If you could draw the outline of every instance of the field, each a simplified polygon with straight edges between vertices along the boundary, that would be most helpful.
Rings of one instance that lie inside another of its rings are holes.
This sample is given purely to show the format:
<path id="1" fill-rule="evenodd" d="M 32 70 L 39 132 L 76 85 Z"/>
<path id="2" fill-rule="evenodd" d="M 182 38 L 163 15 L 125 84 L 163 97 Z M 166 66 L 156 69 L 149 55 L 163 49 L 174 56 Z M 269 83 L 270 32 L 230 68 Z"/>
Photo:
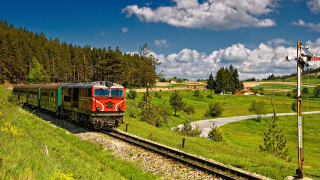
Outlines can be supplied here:
<path id="1" fill-rule="evenodd" d="M 126 99 L 126 111 L 124 120 L 128 125 L 128 132 L 193 154 L 198 155 L 240 168 L 276 179 L 282 179 L 287 176 L 294 175 L 297 167 L 297 156 L 296 116 L 279 117 L 278 121 L 288 141 L 289 153 L 292 158 L 292 162 L 287 162 L 271 154 L 259 151 L 259 145 L 263 144 L 263 134 L 267 129 L 270 118 L 263 118 L 261 123 L 251 120 L 247 120 L 228 124 L 219 128 L 223 134 L 224 142 L 216 142 L 205 138 L 184 136 L 178 132 L 172 131 L 171 128 L 188 121 L 195 121 L 212 118 L 205 116 L 209 102 L 220 102 L 224 110 L 220 117 L 228 117 L 250 115 L 248 108 L 253 100 L 264 101 L 267 105 L 267 113 L 272 113 L 272 109 L 265 96 L 212 95 L 212 98 L 208 98 L 210 91 L 202 89 L 198 97 L 194 96 L 194 87 L 179 91 L 185 103 L 194 107 L 195 112 L 189 115 L 182 111 L 178 111 L 176 117 L 172 109 L 169 122 L 161 127 L 156 127 L 140 120 L 141 109 L 138 107 L 144 93 L 138 93 L 136 100 Z M 1 128 L 0 135 L 1 148 L 0 155 L 0 179 L 2 174 L 13 179 L 45 179 L 63 176 L 74 178 L 91 179 L 93 175 L 96 179 L 152 179 L 156 177 L 143 171 L 136 165 L 123 161 L 111 155 L 109 151 L 105 151 L 100 147 L 85 141 L 80 141 L 74 134 L 66 134 L 64 129 L 54 127 L 26 111 L 6 101 L 10 96 L 10 90 L 0 89 L 1 93 L 0 119 L 0 127 L 13 128 L 12 132 L 21 133 L 23 135 L 11 135 Z M 305 176 L 320 180 L 320 158 L 318 154 L 320 135 L 319 114 L 304 116 L 304 139 L 305 165 L 312 167 L 305 170 Z M 285 84 L 271 82 L 255 86 L 262 86 L 266 89 L 276 87 L 269 93 L 278 92 L 277 96 L 273 96 L 276 100 L 275 108 L 277 113 L 292 112 L 291 105 L 296 99 L 285 96 L 283 90 L 290 90 L 295 87 L 292 83 Z M 151 92 L 153 104 L 170 107 L 169 100 L 173 89 L 169 91 Z M 320 111 L 320 98 L 311 98 L 303 98 L 303 111 Z M 43 148 L 45 144 L 51 156 L 46 156 Z M 183 138 L 187 138 L 184 149 L 180 146 Z M 126 130 L 126 124 L 120 126 L 120 130 Z M 173 88 L 188 87 L 179 84 Z"/>
<path id="2" fill-rule="evenodd" d="M 296 116 L 279 117 L 279 122 L 285 133 L 290 151 L 291 162 L 287 162 L 278 158 L 271 154 L 264 152 L 260 152 L 259 145 L 263 143 L 263 132 L 267 130 L 269 118 L 264 118 L 261 123 L 251 120 L 233 123 L 220 127 L 226 142 L 215 142 L 205 138 L 195 137 L 187 137 L 171 130 L 172 127 L 181 124 L 187 120 L 192 121 L 209 118 L 204 116 L 210 102 L 219 102 L 223 105 L 224 111 L 221 117 L 227 117 L 249 115 L 248 109 L 252 100 L 259 100 L 267 102 L 267 96 L 245 96 L 223 95 L 213 95 L 213 99 L 206 97 L 210 92 L 201 90 L 201 97 L 194 97 L 194 91 L 186 90 L 180 92 L 185 103 L 193 105 L 195 109 L 195 113 L 188 115 L 180 110 L 175 117 L 172 115 L 168 124 L 160 128 L 157 128 L 139 120 L 139 111 L 141 111 L 137 106 L 143 95 L 139 93 L 137 101 L 127 100 L 127 110 L 125 118 L 125 122 L 131 124 L 128 126 L 129 132 L 158 142 L 194 154 L 199 155 L 241 168 L 273 178 L 280 179 L 290 175 L 294 175 L 297 167 L 296 148 L 297 144 L 296 131 Z M 306 157 L 311 158 L 304 163 L 312 169 L 305 169 L 307 177 L 320 178 L 319 172 L 320 168 L 319 157 L 316 153 L 316 149 L 320 148 L 317 142 L 320 134 L 320 126 L 316 123 L 320 116 L 318 115 L 307 115 L 304 128 L 305 135 Z M 293 112 L 290 105 L 297 100 L 284 96 L 274 96 L 277 100 L 276 107 L 276 113 Z M 305 98 L 303 102 L 304 104 L 304 111 L 315 111 L 320 110 L 320 98 Z M 164 104 L 169 105 L 169 99 L 172 92 L 157 92 L 157 97 L 152 97 L 153 104 Z M 181 146 L 182 138 L 186 138 L 186 146 L 183 150 Z M 137 112 L 137 118 L 129 117 L 130 112 Z M 268 105 L 267 113 L 272 113 L 272 107 Z M 120 129 L 125 130 L 125 126 L 121 126 Z"/>
<path id="3" fill-rule="evenodd" d="M 66 133 L 66 130 L 53 126 L 13 103 L 14 99 L 11 95 L 11 90 L 0 89 L 0 179 L 95 179 L 155 179 L 156 177 L 152 174 L 143 172 L 141 168 L 134 164 L 122 160 L 112 155 L 110 151 L 106 151 L 101 147 L 86 141 L 82 141 L 75 135 L 71 133 Z"/>

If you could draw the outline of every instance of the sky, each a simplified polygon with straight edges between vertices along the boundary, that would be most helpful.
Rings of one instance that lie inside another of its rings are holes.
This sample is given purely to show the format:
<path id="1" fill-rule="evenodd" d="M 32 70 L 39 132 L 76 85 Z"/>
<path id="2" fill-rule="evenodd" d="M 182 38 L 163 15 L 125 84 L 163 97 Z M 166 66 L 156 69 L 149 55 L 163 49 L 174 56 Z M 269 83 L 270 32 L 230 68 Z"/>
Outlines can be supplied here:
<path id="1" fill-rule="evenodd" d="M 209 78 L 210 73 L 215 74 L 220 67 L 232 65 L 237 68 L 241 79 L 255 78 L 260 79 L 268 77 L 272 73 L 276 75 L 284 75 L 296 72 L 296 63 L 292 61 L 285 61 L 285 55 L 296 56 L 296 45 L 298 40 L 306 45 L 310 45 L 310 52 L 320 57 L 320 0 L 141 0 L 137 1 L 129 0 L 92 0 L 88 1 L 80 0 L 31 0 L 27 1 L 7 0 L 1 0 L 0 11 L 0 19 L 5 20 L 17 27 L 24 27 L 33 32 L 43 33 L 50 39 L 58 39 L 62 42 L 83 46 L 89 45 L 93 47 L 119 47 L 123 53 L 139 52 L 140 46 L 146 43 L 154 55 L 161 63 L 157 68 L 158 72 L 162 71 L 168 77 L 188 78 L 193 80 Z M 320 67 L 320 62 L 310 64 L 312 68 Z"/>

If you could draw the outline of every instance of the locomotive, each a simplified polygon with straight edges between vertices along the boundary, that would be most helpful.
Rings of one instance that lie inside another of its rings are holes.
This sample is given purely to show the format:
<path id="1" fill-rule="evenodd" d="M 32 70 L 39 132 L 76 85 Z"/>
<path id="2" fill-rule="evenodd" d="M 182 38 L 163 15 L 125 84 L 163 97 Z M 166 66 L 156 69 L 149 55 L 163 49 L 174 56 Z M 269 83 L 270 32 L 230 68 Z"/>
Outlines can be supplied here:
<path id="1" fill-rule="evenodd" d="M 93 82 L 79 82 L 60 84 L 44 84 L 22 85 L 13 86 L 13 92 L 17 97 L 20 102 L 47 111 L 53 112 L 58 116 L 67 118 L 77 123 L 85 124 L 94 129 L 110 129 L 118 127 L 123 123 L 123 119 L 125 108 L 125 88 L 119 84 L 110 82 L 100 81 Z"/>

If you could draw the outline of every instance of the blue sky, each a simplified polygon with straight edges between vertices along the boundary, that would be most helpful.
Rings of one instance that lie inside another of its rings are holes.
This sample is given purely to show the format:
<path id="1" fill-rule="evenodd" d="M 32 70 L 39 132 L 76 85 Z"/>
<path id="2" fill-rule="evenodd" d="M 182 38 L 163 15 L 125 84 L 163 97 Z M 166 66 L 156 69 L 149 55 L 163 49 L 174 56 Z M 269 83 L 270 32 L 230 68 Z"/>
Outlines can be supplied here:
<path id="1" fill-rule="evenodd" d="M 241 79 L 254 77 L 262 79 L 272 73 L 278 75 L 289 74 L 295 71 L 295 63 L 283 60 L 287 54 L 295 55 L 296 42 L 300 41 L 311 46 L 311 51 L 320 57 L 320 39 L 318 40 L 320 32 L 320 0 L 198 0 L 141 0 L 137 1 L 129 0 L 107 1 L 92 0 L 94 1 L 52 0 L 42 1 L 38 0 L 22 1 L 1 1 L 0 12 L 0 19 L 5 20 L 17 27 L 24 27 L 35 32 L 42 32 L 49 38 L 55 39 L 82 46 L 89 45 L 96 47 L 119 47 L 124 52 L 137 52 L 140 46 L 146 43 L 162 64 L 158 67 L 158 71 L 163 70 L 167 77 L 177 77 L 193 79 L 207 78 L 211 72 L 215 73 L 221 66 L 228 66 L 232 64 L 239 70 Z M 315 63 L 312 67 L 319 67 Z"/>

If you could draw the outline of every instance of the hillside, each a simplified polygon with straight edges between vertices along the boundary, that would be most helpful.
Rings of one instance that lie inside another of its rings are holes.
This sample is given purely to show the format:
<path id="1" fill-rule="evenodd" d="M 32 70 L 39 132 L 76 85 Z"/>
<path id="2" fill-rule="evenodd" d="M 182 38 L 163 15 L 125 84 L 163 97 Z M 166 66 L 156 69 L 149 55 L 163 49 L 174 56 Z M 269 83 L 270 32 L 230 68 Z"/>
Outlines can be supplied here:
<path id="1" fill-rule="evenodd" d="M 124 161 L 114 156 L 111 151 L 107 151 L 102 147 L 85 140 L 80 140 L 77 135 L 49 123 L 39 118 L 30 112 L 13 103 L 15 99 L 11 95 L 11 91 L 0 88 L 0 167 L 0 179 L 152 179 L 157 178 L 149 173 L 142 172 L 144 171 L 135 164 Z"/>

